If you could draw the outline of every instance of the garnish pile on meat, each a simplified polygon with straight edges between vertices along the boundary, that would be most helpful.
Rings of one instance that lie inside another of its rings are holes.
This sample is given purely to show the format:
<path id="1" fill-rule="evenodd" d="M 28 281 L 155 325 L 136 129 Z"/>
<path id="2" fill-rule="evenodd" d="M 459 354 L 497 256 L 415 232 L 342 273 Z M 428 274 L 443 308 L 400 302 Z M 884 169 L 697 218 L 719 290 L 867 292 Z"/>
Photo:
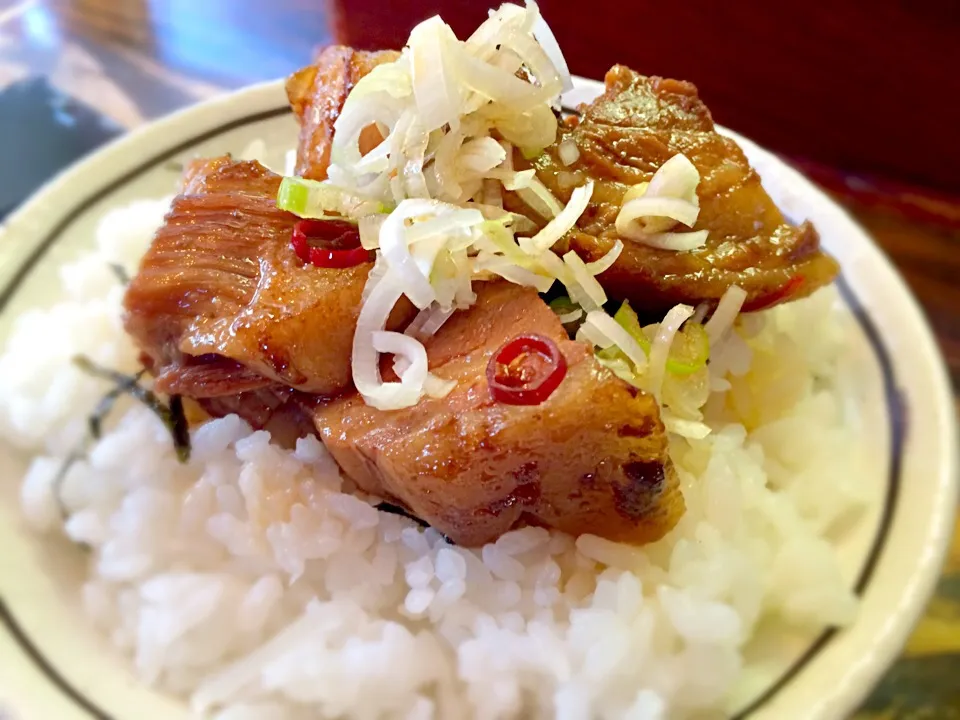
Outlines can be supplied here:
<path id="1" fill-rule="evenodd" d="M 805 296 L 833 279 L 837 270 L 811 225 L 791 226 L 772 202 L 735 142 L 719 135 L 692 84 L 611 69 L 606 92 L 574 119 L 561 124 L 552 106 L 570 78 L 533 4 L 503 6 L 464 43 L 437 17 L 417 25 L 404 52 L 363 53 L 333 46 L 288 80 L 287 93 L 301 127 L 295 177 L 282 178 L 259 164 L 224 157 L 193 163 L 125 298 L 125 328 L 139 345 L 159 392 L 196 399 L 211 415 L 238 414 L 283 442 L 314 431 L 358 488 L 402 508 L 461 544 L 489 542 L 521 523 L 637 544 L 658 540 L 675 525 L 685 508 L 668 450 L 662 391 L 665 374 L 705 378 L 711 343 L 724 338 L 737 314 Z M 548 306 L 542 296 L 562 286 L 567 294 Z M 639 316 L 660 323 L 643 329 Z"/>

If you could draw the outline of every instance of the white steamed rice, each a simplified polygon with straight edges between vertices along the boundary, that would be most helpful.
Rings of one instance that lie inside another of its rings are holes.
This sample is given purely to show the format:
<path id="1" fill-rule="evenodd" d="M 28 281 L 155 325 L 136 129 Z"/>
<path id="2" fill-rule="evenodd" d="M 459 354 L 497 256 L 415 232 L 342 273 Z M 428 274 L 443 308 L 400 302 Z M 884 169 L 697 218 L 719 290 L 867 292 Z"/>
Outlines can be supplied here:
<path id="1" fill-rule="evenodd" d="M 118 262 L 132 272 L 166 208 L 166 201 L 143 201 L 109 214 L 98 229 L 97 250 L 62 271 L 64 299 L 49 309 L 32 311 L 19 319 L 0 360 L 0 434 L 36 456 L 22 484 L 22 512 L 39 533 L 61 533 L 89 547 L 89 571 L 81 596 L 91 618 L 132 661 L 144 681 L 187 698 L 195 712 L 225 720 L 331 717 L 384 718 L 666 718 L 723 706 L 743 667 L 743 649 L 761 619 L 772 617 L 804 628 L 849 623 L 856 611 L 856 601 L 841 576 L 828 534 L 859 503 L 857 423 L 843 404 L 837 367 L 844 334 L 833 289 L 743 323 L 713 359 L 712 394 L 703 411 L 670 418 L 672 447 L 688 509 L 677 528 L 661 541 L 641 549 L 533 528 L 519 529 L 476 551 L 448 545 L 438 533 L 372 507 L 378 500 L 352 494 L 320 442 L 309 437 L 287 452 L 233 415 L 195 429 L 191 462 L 178 464 L 166 431 L 147 409 L 122 404 L 102 441 L 68 472 L 59 493 L 69 517 L 62 519 L 52 483 L 62 460 L 84 434 L 86 417 L 105 387 L 71 367 L 70 356 L 82 352 L 103 365 L 131 370 L 137 353 L 121 329 L 121 288 L 107 267 Z"/>

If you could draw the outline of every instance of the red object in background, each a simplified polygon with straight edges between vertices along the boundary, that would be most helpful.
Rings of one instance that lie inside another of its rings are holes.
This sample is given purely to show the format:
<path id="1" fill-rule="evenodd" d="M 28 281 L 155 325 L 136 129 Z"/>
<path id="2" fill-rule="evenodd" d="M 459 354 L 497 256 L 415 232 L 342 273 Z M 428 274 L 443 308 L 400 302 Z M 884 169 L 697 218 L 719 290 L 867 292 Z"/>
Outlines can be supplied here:
<path id="1" fill-rule="evenodd" d="M 843 170 L 872 173 L 953 193 L 960 192 L 960 11 L 956 0 L 926 0 L 912 4 L 901 0 L 838 0 L 830 3 L 768 2 L 757 0 L 717 3 L 702 0 L 684 3 L 601 0 L 578 3 L 544 0 L 540 4 L 565 53 L 573 73 L 600 79 L 612 64 L 623 63 L 643 72 L 693 81 L 718 121 L 783 154 L 806 158 Z M 333 30 L 336 41 L 363 49 L 400 48 L 415 23 L 439 12 L 463 39 L 484 19 L 492 0 L 408 0 L 402 4 L 379 0 L 331 0 Z"/>

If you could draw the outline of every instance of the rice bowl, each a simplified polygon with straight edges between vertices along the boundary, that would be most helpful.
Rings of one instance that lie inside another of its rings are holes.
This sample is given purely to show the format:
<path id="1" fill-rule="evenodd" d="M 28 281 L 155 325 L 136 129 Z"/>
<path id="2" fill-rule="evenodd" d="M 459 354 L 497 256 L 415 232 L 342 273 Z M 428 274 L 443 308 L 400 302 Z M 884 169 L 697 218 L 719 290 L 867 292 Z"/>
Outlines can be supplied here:
<path id="1" fill-rule="evenodd" d="M 578 540 L 536 528 L 517 530 L 476 552 L 448 545 L 438 533 L 371 508 L 372 499 L 351 494 L 318 442 L 305 440 L 292 452 L 279 450 L 236 418 L 211 421 L 196 431 L 192 464 L 177 466 L 162 428 L 142 408 L 130 407 L 91 455 L 65 478 L 62 493 L 71 518 L 62 524 L 51 488 L 58 462 L 36 459 L 20 491 L 25 515 L 38 531 L 65 534 L 91 548 L 89 573 L 82 590 L 85 609 L 122 651 L 131 656 L 141 679 L 189 699 L 194 710 L 234 717 L 321 712 L 362 716 L 508 716 L 523 713 L 643 717 L 678 716 L 707 707 L 730 707 L 748 640 L 761 617 L 808 629 L 856 621 L 852 574 L 838 563 L 831 542 L 854 526 L 872 523 L 869 451 L 845 346 L 851 319 L 831 290 L 800 304 L 771 311 L 762 326 L 741 328 L 744 350 L 729 361 L 746 372 L 732 382 L 737 416 L 718 411 L 705 438 L 674 439 L 671 452 L 680 469 L 689 511 L 666 539 L 638 551 L 584 535 Z M 8 342 L 2 366 L 4 434 L 25 449 L 59 455 L 74 442 L 99 389 L 65 364 L 78 351 L 112 366 L 131 366 L 135 353 L 118 327 L 120 289 L 104 266 L 119 261 L 132 271 L 166 205 L 158 200 L 132 206 L 104 219 L 95 252 L 63 269 L 65 302 L 21 321 Z M 794 397 L 783 397 L 769 368 L 785 360 Z M 815 323 L 822 332 L 812 339 L 803 329 Z M 769 363 L 753 365 L 748 347 Z M 781 404 L 757 401 L 774 395 Z M 37 337 L 50 340 L 38 352 Z"/>

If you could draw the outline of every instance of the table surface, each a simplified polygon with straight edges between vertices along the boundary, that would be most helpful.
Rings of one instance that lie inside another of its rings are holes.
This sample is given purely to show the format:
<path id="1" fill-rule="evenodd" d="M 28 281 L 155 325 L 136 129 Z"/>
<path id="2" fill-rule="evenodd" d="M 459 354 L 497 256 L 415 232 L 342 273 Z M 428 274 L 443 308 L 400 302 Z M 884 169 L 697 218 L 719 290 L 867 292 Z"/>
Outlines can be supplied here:
<path id="1" fill-rule="evenodd" d="M 177 109 L 252 82 L 280 77 L 308 62 L 314 47 L 331 41 L 321 0 L 0 0 L 0 90 L 19 80 L 42 76 L 58 89 L 98 110 L 125 130 Z M 894 181 L 863 177 L 790 158 L 846 206 L 892 258 L 924 307 L 946 357 L 955 389 L 960 386 L 960 202 L 931 190 L 902 186 Z M 960 525 L 936 596 L 898 661 L 866 702 L 857 719 L 960 718 Z"/>

